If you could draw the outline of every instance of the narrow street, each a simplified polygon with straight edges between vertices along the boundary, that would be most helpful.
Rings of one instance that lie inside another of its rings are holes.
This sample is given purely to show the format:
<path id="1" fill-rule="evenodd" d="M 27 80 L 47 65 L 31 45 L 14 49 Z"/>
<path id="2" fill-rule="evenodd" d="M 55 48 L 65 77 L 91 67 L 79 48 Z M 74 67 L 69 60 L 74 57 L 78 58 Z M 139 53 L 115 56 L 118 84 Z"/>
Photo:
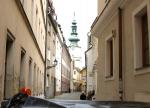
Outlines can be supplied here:
<path id="1" fill-rule="evenodd" d="M 68 108 L 80 108 L 82 107 L 75 104 L 85 104 L 97 108 L 145 108 L 150 108 L 150 26 L 150 0 L 0 0 L 0 70 L 0 108 L 28 108 L 32 106 L 40 108 L 59 108 L 64 105 Z M 66 106 L 71 104 L 71 107 Z"/>
<path id="2" fill-rule="evenodd" d="M 55 97 L 55 99 L 59 99 L 68 100 L 80 100 L 80 96 L 81 92 L 75 92 L 71 93 L 64 93 L 61 95 Z"/>

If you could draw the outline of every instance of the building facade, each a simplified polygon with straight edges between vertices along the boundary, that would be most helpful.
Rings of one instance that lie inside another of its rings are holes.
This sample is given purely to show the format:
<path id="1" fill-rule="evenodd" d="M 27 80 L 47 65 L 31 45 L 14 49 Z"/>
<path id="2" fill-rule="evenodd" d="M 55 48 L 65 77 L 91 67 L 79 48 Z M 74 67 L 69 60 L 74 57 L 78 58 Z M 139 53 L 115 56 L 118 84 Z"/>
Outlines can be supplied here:
<path id="1" fill-rule="evenodd" d="M 58 61 L 57 65 L 55 69 L 55 77 L 56 91 L 56 95 L 60 95 L 61 93 L 61 84 L 62 86 L 61 81 L 62 67 L 62 54 L 63 40 L 63 34 L 61 33 L 63 33 L 59 24 L 57 24 L 58 33 L 56 39 L 56 60 Z"/>
<path id="2" fill-rule="evenodd" d="M 81 87 L 81 91 L 87 92 L 86 91 L 86 89 L 87 85 L 86 87 L 87 81 L 87 74 L 86 67 L 85 67 L 80 71 L 81 77 L 81 82 L 80 80 Z"/>
<path id="3" fill-rule="evenodd" d="M 86 52 L 85 50 L 85 59 L 86 63 L 85 61 L 86 65 L 85 63 L 86 67 L 87 74 L 86 78 L 87 76 L 86 91 L 87 93 L 94 90 L 95 91 L 96 91 L 96 87 L 97 85 L 96 81 L 97 77 L 96 79 L 97 72 L 96 65 L 97 65 L 96 61 L 98 57 L 98 52 L 97 54 L 98 46 L 98 39 L 94 37 L 91 36 L 91 34 L 88 34 L 88 48 Z"/>
<path id="4" fill-rule="evenodd" d="M 81 91 L 82 85 L 81 80 L 81 76 L 80 69 L 78 68 L 74 68 L 73 73 L 73 90 L 74 92 Z"/>
<path id="5" fill-rule="evenodd" d="M 58 31 L 57 28 L 57 23 L 55 19 L 55 14 L 56 16 L 54 8 L 52 4 L 53 4 L 51 0 L 48 0 L 48 9 L 47 24 L 47 47 L 46 45 L 47 51 L 47 58 L 46 65 L 47 63 L 46 67 L 49 67 L 46 70 L 46 98 L 53 98 L 55 95 L 55 88 L 56 90 L 55 83 L 55 66 L 54 62 L 56 59 L 56 39 Z"/>
<path id="6" fill-rule="evenodd" d="M 0 64 L 0 100 L 2 100 L 8 98 L 12 96 L 19 91 L 20 88 L 25 87 L 29 87 L 32 91 L 32 95 L 37 96 L 43 96 L 44 94 L 44 72 L 45 50 L 45 38 L 46 10 L 46 0 L 42 0 L 42 2 L 39 0 L 24 1 L 22 0 L 15 0 L 11 1 L 7 0 L 2 0 L 0 4 L 0 13 L 3 14 L 0 19 L 0 26 L 1 30 L 0 31 Z"/>
<path id="7" fill-rule="evenodd" d="M 71 61 L 72 61 L 67 45 L 65 43 L 65 39 L 64 42 L 62 49 L 62 68 L 61 73 L 62 71 L 61 78 L 61 92 L 63 93 L 72 91 L 71 90 L 70 86 L 71 74 Z"/>
<path id="8" fill-rule="evenodd" d="M 150 78 L 150 71 L 149 66 L 150 62 L 149 47 L 150 19 L 150 0 L 111 0 L 98 0 L 98 15 L 96 19 L 91 28 L 91 35 L 98 38 L 98 55 L 97 64 L 97 89 L 96 100 L 111 100 L 116 101 L 114 100 L 136 101 L 141 101 L 150 102 L 150 87 L 148 83 Z"/>

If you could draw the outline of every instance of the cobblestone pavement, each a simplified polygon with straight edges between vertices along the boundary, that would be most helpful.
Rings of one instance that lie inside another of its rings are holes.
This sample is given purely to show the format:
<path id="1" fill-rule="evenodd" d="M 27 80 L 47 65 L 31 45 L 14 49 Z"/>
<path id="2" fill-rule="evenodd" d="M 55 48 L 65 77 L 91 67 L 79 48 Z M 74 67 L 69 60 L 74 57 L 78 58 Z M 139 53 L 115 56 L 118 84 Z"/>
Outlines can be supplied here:
<path id="1" fill-rule="evenodd" d="M 81 92 L 74 92 L 70 93 L 64 93 L 61 95 L 55 97 L 54 99 L 60 99 L 63 100 L 61 99 L 68 100 L 80 100 L 80 96 Z"/>

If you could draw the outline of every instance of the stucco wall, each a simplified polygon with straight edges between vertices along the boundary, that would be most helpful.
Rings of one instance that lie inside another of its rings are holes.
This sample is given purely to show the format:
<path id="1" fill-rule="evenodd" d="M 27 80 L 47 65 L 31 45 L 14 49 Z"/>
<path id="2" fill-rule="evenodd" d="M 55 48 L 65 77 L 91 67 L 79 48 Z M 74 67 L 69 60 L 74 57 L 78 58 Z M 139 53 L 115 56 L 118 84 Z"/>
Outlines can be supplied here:
<path id="1" fill-rule="evenodd" d="M 0 49 L 0 91 L 0 100 L 2 100 L 4 93 L 4 82 L 5 64 L 6 41 L 7 35 L 7 30 L 8 28 L 15 38 L 15 42 L 14 40 L 12 51 L 13 50 L 12 54 L 12 58 L 10 59 L 11 65 L 9 70 L 10 78 L 9 76 L 10 83 L 8 84 L 11 84 L 6 86 L 9 87 L 9 93 L 11 93 L 7 96 L 11 96 L 15 93 L 18 92 L 19 88 L 18 84 L 19 78 L 20 67 L 20 63 L 21 47 L 22 47 L 25 49 L 26 53 L 25 58 L 25 62 L 26 62 L 24 70 L 25 74 L 25 86 L 28 86 L 28 69 L 29 69 L 28 65 L 29 57 L 33 58 L 32 59 L 32 62 L 36 64 L 43 74 L 44 70 L 44 63 L 40 55 L 35 43 L 29 30 L 25 22 L 23 17 L 20 12 L 18 6 L 17 6 L 15 1 L 6 0 L 2 0 L 0 4 L 0 13 L 2 13 L 0 20 L 0 44 L 1 42 Z M 40 88 L 44 87 L 43 83 Z"/>
<path id="2" fill-rule="evenodd" d="M 134 43 L 134 32 L 133 27 L 134 29 L 133 20 L 133 15 L 134 11 L 138 10 L 140 6 L 144 3 L 146 3 L 148 7 L 148 19 L 150 19 L 150 13 L 149 15 L 150 9 L 150 1 L 148 0 L 136 0 L 136 3 L 135 1 L 131 1 L 127 4 L 125 6 L 123 10 L 123 22 L 124 26 L 123 39 L 124 40 L 123 47 L 123 57 L 124 68 L 123 68 L 125 75 L 124 73 L 125 79 L 125 99 L 129 101 L 149 101 L 150 97 L 150 86 L 148 82 L 149 82 L 150 76 L 150 69 L 149 67 L 138 70 L 136 70 L 134 66 L 135 64 L 135 58 L 133 58 L 137 55 L 135 54 L 134 53 L 135 48 Z M 148 23 L 149 27 L 150 28 L 150 23 Z M 148 30 L 150 31 L 150 29 Z M 136 36 L 135 38 L 137 38 Z"/>
<path id="3" fill-rule="evenodd" d="M 99 100 L 119 100 L 118 81 L 118 68 L 119 70 L 118 65 L 118 35 L 117 30 L 118 32 L 118 16 L 119 15 L 115 14 L 112 19 L 106 19 L 108 20 L 112 20 L 108 23 L 107 23 L 105 27 L 107 27 L 101 32 L 103 33 L 99 33 L 98 40 L 98 47 L 99 45 L 98 51 L 99 53 L 97 67 L 98 67 L 97 76 L 97 94 L 96 99 Z M 106 55 L 106 45 L 105 47 L 106 42 L 105 40 L 112 34 L 112 30 L 116 30 L 116 34 L 114 38 L 114 71 L 113 69 L 114 73 L 114 74 L 113 78 L 109 79 L 105 78 L 106 70 L 105 71 L 106 67 L 105 68 L 106 59 L 105 61 Z"/>
<path id="4" fill-rule="evenodd" d="M 150 70 L 149 66 L 145 68 L 146 67 L 140 68 L 137 69 L 136 61 L 140 61 L 135 50 L 137 47 L 134 40 L 138 38 L 134 30 L 135 28 L 134 22 L 135 16 L 135 12 L 142 10 L 144 6 L 146 6 L 148 18 L 148 28 L 150 32 L 150 13 L 149 15 L 150 9 L 150 1 L 148 0 L 128 0 L 124 1 L 122 0 L 119 5 L 119 1 L 116 1 L 117 5 L 112 8 L 111 5 L 114 1 L 110 1 L 110 3 L 102 15 L 101 15 L 92 29 L 92 35 L 98 37 L 98 50 L 97 79 L 97 95 L 96 99 L 99 100 L 119 100 L 119 84 L 118 80 L 119 76 L 118 72 L 119 66 L 118 68 L 119 60 L 119 53 L 118 48 L 119 50 L 118 33 L 118 20 L 119 22 L 117 8 L 121 7 L 122 9 L 122 63 L 123 83 L 123 99 L 127 101 L 144 101 L 149 102 L 150 98 L 150 87 L 148 81 L 149 83 L 150 75 Z M 114 39 L 114 52 L 115 57 L 114 62 L 114 76 L 111 80 L 107 80 L 104 76 L 106 76 L 104 74 L 106 70 L 105 63 L 105 51 L 106 53 L 105 42 L 106 38 L 112 33 L 112 29 L 116 31 Z M 116 7 L 116 11 L 114 11 L 115 9 Z M 134 60 L 137 59 L 139 60 Z"/>

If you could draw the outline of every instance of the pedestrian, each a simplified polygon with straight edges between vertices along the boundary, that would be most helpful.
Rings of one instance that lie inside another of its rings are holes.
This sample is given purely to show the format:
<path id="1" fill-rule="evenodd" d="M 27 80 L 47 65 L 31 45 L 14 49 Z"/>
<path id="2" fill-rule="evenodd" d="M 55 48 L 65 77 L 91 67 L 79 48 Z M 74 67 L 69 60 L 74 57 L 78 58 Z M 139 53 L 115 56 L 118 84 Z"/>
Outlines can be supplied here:
<path id="1" fill-rule="evenodd" d="M 80 96 L 80 100 L 86 100 L 86 96 L 84 92 L 82 92 Z"/>

